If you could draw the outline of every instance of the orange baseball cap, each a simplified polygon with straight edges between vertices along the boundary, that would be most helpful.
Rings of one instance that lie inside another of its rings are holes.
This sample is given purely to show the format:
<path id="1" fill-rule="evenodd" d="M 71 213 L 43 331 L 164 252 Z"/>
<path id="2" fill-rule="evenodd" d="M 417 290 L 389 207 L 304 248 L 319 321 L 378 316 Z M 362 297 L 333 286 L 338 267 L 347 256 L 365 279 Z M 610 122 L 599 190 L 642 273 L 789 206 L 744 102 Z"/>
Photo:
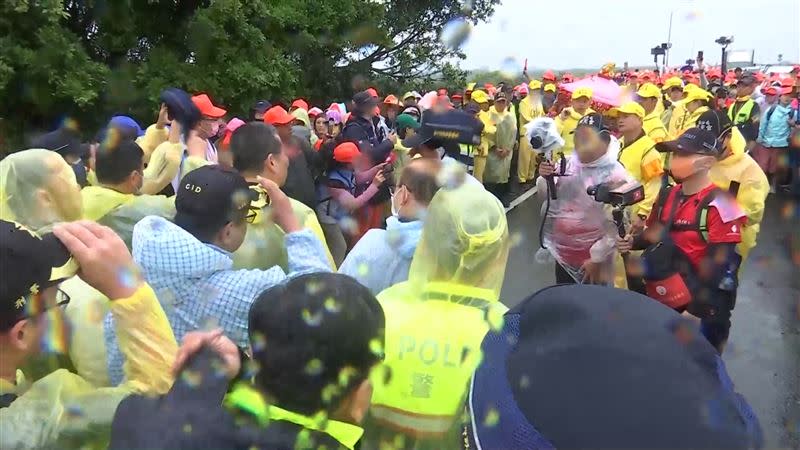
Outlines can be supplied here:
<path id="1" fill-rule="evenodd" d="M 309 107 L 308 103 L 304 100 L 302 99 L 297 99 L 292 102 L 291 107 L 301 109 L 308 111 Z"/>
<path id="2" fill-rule="evenodd" d="M 400 103 L 399 99 L 395 96 L 391 94 L 390 93 L 383 101 L 384 104 L 395 105 L 400 105 Z"/>
<path id="3" fill-rule="evenodd" d="M 556 78 L 554 74 L 551 70 L 547 70 L 542 76 L 542 79 L 547 81 L 551 81 L 555 82 L 556 80 Z"/>
<path id="4" fill-rule="evenodd" d="M 342 163 L 352 163 L 357 157 L 361 155 L 357 145 L 352 142 L 344 142 L 334 147 L 333 157 L 335 161 Z"/>
<path id="5" fill-rule="evenodd" d="M 290 123 L 295 120 L 295 117 L 288 113 L 285 109 L 280 106 L 274 106 L 266 111 L 263 118 L 264 122 L 270 124 L 274 126 L 281 125 L 286 125 Z"/>
<path id="6" fill-rule="evenodd" d="M 226 110 L 213 105 L 210 98 L 205 94 L 200 94 L 192 97 L 192 101 L 199 110 L 202 115 L 206 117 L 215 118 L 220 118 L 224 116 L 227 112 Z"/>

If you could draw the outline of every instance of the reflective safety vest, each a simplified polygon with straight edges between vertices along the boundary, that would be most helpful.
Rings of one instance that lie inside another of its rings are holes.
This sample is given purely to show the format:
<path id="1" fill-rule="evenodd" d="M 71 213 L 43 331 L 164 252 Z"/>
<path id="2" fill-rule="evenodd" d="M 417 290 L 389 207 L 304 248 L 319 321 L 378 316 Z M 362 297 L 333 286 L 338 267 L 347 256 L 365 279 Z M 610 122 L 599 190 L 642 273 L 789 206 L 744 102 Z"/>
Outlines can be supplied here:
<path id="1" fill-rule="evenodd" d="M 737 106 L 737 102 L 733 102 L 728 109 L 728 118 L 732 121 L 734 125 L 738 125 L 750 121 L 751 113 L 755 104 L 754 99 L 749 99 L 743 103 L 739 109 L 735 113 L 735 109 Z"/>
<path id="2" fill-rule="evenodd" d="M 447 283 L 430 282 L 426 285 L 420 300 L 418 292 L 410 295 L 409 282 L 403 282 L 388 289 L 377 295 L 386 316 L 385 348 L 385 366 L 390 376 L 373 380 L 373 393 L 370 416 L 377 426 L 414 438 L 432 440 L 452 437 L 454 428 L 457 436 L 470 377 L 481 360 L 480 345 L 489 328 L 498 329 L 502 326 L 502 317 L 507 308 L 501 304 L 491 290 Z"/>
<path id="3" fill-rule="evenodd" d="M 474 168 L 474 153 L 475 149 L 473 145 L 465 144 L 459 144 L 460 152 L 459 157 L 456 159 L 467 167 L 467 172 L 472 175 Z"/>

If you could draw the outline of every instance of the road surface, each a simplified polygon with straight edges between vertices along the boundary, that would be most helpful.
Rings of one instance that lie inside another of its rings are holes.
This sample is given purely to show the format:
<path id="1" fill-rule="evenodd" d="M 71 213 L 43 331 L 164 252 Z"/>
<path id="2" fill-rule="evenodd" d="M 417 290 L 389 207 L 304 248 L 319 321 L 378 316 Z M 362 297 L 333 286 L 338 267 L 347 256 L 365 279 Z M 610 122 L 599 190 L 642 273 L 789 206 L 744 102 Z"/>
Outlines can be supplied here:
<path id="1" fill-rule="evenodd" d="M 734 311 L 730 341 L 724 355 L 728 370 L 739 392 L 747 398 L 759 417 L 765 436 L 765 448 L 800 449 L 800 267 L 792 265 L 789 252 L 789 234 L 792 230 L 797 236 L 800 222 L 796 210 L 791 210 L 788 199 L 770 196 L 757 247 L 752 252 L 743 274 L 736 307 Z M 539 245 L 538 236 L 540 201 L 534 195 L 508 212 L 509 226 L 513 244 L 508 263 L 501 297 L 508 306 L 513 306 L 537 290 L 554 283 L 553 266 L 537 264 L 534 257 Z"/>

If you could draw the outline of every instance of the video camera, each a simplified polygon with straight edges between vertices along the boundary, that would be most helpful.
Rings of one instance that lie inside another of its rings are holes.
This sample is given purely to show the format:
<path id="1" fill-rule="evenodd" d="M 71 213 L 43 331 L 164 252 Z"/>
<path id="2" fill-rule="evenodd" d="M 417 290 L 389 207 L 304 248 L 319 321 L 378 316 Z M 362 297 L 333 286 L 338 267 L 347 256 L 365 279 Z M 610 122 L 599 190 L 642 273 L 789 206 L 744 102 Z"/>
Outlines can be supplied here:
<path id="1" fill-rule="evenodd" d="M 611 183 L 601 183 L 587 188 L 587 194 L 595 199 L 595 201 L 613 206 L 619 208 L 633 205 L 640 202 L 644 199 L 644 188 L 641 183 L 635 180 L 631 180 L 621 185 L 615 185 Z"/>

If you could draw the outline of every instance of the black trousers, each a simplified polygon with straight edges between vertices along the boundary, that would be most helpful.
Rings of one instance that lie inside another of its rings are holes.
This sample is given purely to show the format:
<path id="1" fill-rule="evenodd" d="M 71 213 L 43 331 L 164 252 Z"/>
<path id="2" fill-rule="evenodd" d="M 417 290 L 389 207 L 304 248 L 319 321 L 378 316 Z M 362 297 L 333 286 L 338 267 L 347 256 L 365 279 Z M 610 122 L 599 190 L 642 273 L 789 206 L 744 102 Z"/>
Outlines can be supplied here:
<path id="1" fill-rule="evenodd" d="M 556 284 L 577 284 L 576 280 L 557 262 L 555 262 L 555 274 Z"/>

